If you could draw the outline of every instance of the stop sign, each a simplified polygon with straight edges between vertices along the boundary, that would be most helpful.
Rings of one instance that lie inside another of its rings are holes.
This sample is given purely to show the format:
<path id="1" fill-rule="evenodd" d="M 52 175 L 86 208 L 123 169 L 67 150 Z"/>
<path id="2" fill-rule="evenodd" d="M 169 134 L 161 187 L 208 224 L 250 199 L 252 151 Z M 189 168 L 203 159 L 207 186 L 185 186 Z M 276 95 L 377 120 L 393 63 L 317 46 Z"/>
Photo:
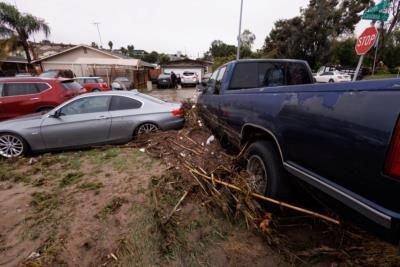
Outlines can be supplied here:
<path id="1" fill-rule="evenodd" d="M 358 37 L 355 48 L 357 55 L 365 55 L 374 45 L 377 39 L 379 34 L 376 28 L 374 27 L 367 27 L 369 28 L 365 29 L 363 33 Z"/>

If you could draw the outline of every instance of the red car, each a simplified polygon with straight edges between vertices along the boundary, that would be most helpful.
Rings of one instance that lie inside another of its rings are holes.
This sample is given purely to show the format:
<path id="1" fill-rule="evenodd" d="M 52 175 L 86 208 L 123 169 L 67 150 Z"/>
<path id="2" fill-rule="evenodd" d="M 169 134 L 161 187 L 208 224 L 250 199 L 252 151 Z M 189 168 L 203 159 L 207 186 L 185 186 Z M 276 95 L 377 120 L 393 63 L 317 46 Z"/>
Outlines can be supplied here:
<path id="1" fill-rule="evenodd" d="M 91 92 L 108 91 L 112 89 L 108 86 L 108 85 L 102 78 L 98 77 L 78 77 L 74 79 L 85 88 L 87 92 Z"/>
<path id="2" fill-rule="evenodd" d="M 2 78 L 0 81 L 0 120 L 4 120 L 23 115 L 38 112 L 47 112 L 60 104 L 76 96 L 85 92 L 81 85 L 70 79 L 55 79 L 33 78 Z"/>

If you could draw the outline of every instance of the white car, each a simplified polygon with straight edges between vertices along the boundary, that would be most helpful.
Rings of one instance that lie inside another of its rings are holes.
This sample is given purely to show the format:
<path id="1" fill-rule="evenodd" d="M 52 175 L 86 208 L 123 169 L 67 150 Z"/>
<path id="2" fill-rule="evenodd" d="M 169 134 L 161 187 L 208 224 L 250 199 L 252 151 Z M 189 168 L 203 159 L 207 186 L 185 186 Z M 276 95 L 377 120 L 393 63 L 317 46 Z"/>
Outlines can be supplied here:
<path id="1" fill-rule="evenodd" d="M 196 73 L 187 71 L 185 71 L 181 76 L 181 83 L 182 87 L 185 86 L 195 86 L 199 83 L 199 79 Z"/>
<path id="2" fill-rule="evenodd" d="M 344 82 L 350 82 L 351 80 L 351 76 L 346 74 L 341 73 L 338 71 L 327 71 L 329 72 L 325 72 L 319 73 L 316 75 L 314 77 L 317 83 L 325 83 Z"/>

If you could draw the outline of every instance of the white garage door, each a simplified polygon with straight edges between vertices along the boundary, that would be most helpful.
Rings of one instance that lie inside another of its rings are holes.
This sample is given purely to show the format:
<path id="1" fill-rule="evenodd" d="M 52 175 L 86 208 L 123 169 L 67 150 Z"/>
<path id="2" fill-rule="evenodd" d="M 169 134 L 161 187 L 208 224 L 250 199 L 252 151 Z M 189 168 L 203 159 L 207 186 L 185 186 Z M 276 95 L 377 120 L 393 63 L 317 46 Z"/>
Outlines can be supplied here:
<path id="1" fill-rule="evenodd" d="M 176 74 L 180 74 L 182 76 L 183 73 L 186 72 L 192 72 L 196 73 L 199 78 L 200 82 L 202 78 L 202 69 L 200 68 L 168 68 L 164 68 L 164 73 L 171 73 L 172 71 Z"/>

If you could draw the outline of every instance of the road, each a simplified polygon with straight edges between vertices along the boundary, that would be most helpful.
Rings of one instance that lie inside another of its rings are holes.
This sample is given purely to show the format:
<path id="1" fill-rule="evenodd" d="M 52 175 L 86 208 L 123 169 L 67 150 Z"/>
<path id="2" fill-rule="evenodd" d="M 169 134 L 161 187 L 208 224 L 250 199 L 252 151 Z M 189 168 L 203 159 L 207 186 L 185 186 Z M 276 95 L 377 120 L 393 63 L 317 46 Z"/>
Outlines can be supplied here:
<path id="1" fill-rule="evenodd" d="M 153 96 L 169 102 L 180 102 L 184 100 L 191 99 L 189 100 L 195 101 L 197 98 L 198 93 L 196 89 L 197 88 L 183 88 L 181 89 L 156 89 L 148 93 L 149 94 Z"/>

